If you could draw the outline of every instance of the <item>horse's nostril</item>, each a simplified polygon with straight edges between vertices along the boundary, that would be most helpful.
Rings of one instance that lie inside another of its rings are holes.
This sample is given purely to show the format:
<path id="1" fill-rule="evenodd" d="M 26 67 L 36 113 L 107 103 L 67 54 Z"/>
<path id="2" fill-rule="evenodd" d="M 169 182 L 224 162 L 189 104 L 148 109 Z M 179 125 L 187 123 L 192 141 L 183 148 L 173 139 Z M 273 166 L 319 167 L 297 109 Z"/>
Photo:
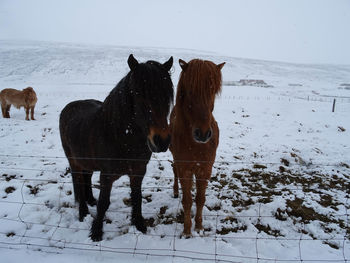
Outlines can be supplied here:
<path id="1" fill-rule="evenodd" d="M 202 135 L 201 134 L 200 128 L 199 130 L 198 128 L 194 130 L 194 134 L 196 138 L 198 138 Z"/>
<path id="2" fill-rule="evenodd" d="M 211 128 L 207 133 L 207 138 L 211 138 L 212 134 Z"/>

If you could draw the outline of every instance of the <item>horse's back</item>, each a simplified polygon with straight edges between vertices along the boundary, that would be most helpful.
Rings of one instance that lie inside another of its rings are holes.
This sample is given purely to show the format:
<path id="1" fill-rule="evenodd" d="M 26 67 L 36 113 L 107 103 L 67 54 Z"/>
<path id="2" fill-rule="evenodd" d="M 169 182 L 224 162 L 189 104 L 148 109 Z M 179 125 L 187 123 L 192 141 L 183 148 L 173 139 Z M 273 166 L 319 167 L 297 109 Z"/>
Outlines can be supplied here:
<path id="1" fill-rule="evenodd" d="M 80 100 L 71 102 L 65 106 L 61 112 L 60 117 L 60 126 L 62 125 L 61 124 L 69 122 L 82 120 L 90 117 L 96 113 L 100 108 L 102 104 L 100 101 L 91 99 L 92 100 Z"/>
<path id="2" fill-rule="evenodd" d="M 76 144 L 80 144 L 84 139 L 84 137 L 90 132 L 88 132 L 92 127 L 97 114 L 101 107 L 102 102 L 95 100 L 80 100 L 78 101 L 74 101 L 66 105 L 61 112 L 59 122 L 59 128 L 63 147 L 66 153 Z"/>
<path id="3" fill-rule="evenodd" d="M 8 96 L 10 94 L 17 94 L 21 92 L 22 91 L 10 88 L 5 88 L 7 89 L 3 89 L 0 93 L 0 96 Z"/>
<path id="4" fill-rule="evenodd" d="M 16 104 L 15 106 L 18 108 L 17 104 L 22 104 L 19 102 L 23 101 L 22 105 L 24 103 L 24 99 L 22 95 L 22 91 L 10 88 L 6 88 L 8 89 L 3 89 L 0 93 L 0 99 L 2 103 L 9 104 Z"/>

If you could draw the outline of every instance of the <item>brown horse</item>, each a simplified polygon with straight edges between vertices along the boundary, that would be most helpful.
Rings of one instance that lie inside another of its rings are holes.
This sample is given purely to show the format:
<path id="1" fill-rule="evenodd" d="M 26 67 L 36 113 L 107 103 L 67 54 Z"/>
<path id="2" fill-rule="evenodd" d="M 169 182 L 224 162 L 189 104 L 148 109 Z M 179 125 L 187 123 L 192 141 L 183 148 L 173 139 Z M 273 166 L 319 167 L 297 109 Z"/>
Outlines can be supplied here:
<path id="1" fill-rule="evenodd" d="M 182 69 L 177 89 L 176 102 L 170 117 L 171 143 L 169 148 L 173 155 L 174 162 L 173 169 L 175 178 L 174 183 L 174 197 L 178 197 L 178 179 L 180 179 L 183 195 L 182 201 L 184 212 L 184 229 L 183 234 L 186 238 L 191 236 L 191 215 L 192 197 L 191 193 L 193 178 L 195 174 L 197 191 L 195 200 L 196 204 L 195 229 L 197 231 L 203 230 L 202 221 L 202 212 L 205 201 L 205 193 L 208 182 L 211 176 L 212 167 L 216 156 L 216 151 L 219 141 L 219 129 L 216 121 L 212 113 L 216 94 L 220 93 L 222 79 L 221 70 L 225 63 L 217 65 L 210 61 L 205 61 L 197 59 L 192 60 L 188 63 L 180 59 L 179 63 Z"/>
<path id="2" fill-rule="evenodd" d="M 8 88 L 10 89 L 5 89 L 0 92 L 0 100 L 3 118 L 10 118 L 10 114 L 9 113 L 11 106 L 12 105 L 13 105 L 18 109 L 22 108 L 23 106 L 25 108 L 26 116 L 25 120 L 29 120 L 29 111 L 31 114 L 31 120 L 35 120 L 34 117 L 34 109 L 37 101 L 37 97 L 35 92 L 33 88 L 31 87 L 27 87 L 21 91 L 19 90 Z"/>

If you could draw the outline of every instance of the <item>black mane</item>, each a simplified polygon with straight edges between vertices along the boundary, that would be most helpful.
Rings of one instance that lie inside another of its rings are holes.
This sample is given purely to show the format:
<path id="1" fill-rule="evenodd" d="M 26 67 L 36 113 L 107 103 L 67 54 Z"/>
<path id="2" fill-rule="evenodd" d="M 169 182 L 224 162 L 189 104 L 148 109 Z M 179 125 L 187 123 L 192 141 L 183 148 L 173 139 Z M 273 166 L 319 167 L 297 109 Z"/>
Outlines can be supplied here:
<path id="1" fill-rule="evenodd" d="M 153 61 L 148 61 L 145 63 L 140 63 L 139 65 L 134 71 L 130 71 L 116 86 L 110 93 L 102 104 L 102 110 L 107 121 L 113 120 L 113 123 L 120 127 L 115 127 L 123 129 L 136 121 L 136 109 L 138 106 L 145 116 L 149 115 L 149 110 L 153 110 L 168 115 L 174 99 L 174 93 L 173 86 L 169 72 L 166 71 L 159 62 Z M 142 121 L 137 124 L 147 125 Z M 148 106 L 152 105 L 152 109 Z"/>

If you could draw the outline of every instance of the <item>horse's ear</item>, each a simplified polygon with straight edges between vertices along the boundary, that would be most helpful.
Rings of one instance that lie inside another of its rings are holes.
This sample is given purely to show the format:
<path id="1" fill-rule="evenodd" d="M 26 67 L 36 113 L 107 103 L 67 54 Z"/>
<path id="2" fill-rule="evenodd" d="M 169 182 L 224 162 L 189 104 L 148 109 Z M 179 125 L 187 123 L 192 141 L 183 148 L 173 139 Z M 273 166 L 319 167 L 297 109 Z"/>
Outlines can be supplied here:
<path id="1" fill-rule="evenodd" d="M 179 60 L 179 64 L 183 71 L 185 71 L 187 68 L 188 66 L 188 62 L 187 64 L 184 60 L 180 59 Z"/>
<path id="2" fill-rule="evenodd" d="M 128 64 L 130 69 L 133 70 L 139 65 L 138 61 L 134 58 L 133 54 L 130 54 L 129 58 L 128 59 Z"/>
<path id="3" fill-rule="evenodd" d="M 217 66 L 218 69 L 221 70 L 225 64 L 225 62 L 222 63 L 218 65 Z"/>
<path id="4" fill-rule="evenodd" d="M 168 61 L 163 64 L 163 66 L 167 71 L 171 71 L 170 70 L 173 64 L 173 57 L 171 56 Z"/>

